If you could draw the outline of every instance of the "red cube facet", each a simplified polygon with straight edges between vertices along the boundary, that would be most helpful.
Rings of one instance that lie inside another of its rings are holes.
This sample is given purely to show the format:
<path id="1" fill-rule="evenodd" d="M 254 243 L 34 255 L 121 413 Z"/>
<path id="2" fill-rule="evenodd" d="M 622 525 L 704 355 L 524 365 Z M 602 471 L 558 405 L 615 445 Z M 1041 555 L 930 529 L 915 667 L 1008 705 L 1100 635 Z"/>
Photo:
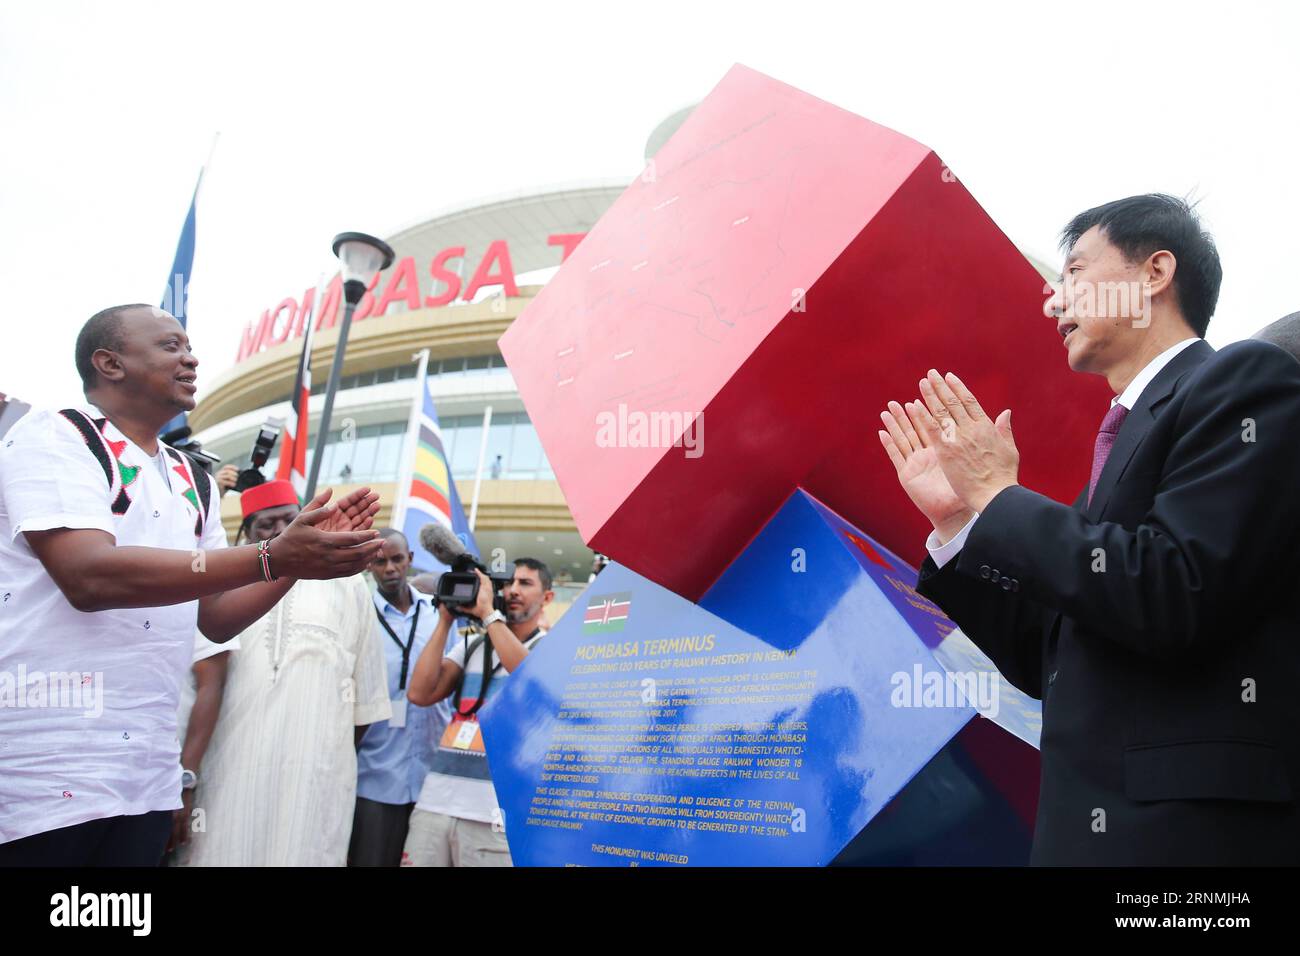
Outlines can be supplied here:
<path id="1" fill-rule="evenodd" d="M 692 601 L 703 593 L 798 485 L 909 560 L 919 561 L 929 526 L 906 499 L 876 435 L 885 403 L 918 397 L 918 381 L 930 367 L 959 373 L 991 415 L 1011 406 L 1025 485 L 1068 501 L 1087 480 L 1090 446 L 1109 394 L 1103 381 L 1072 374 L 1052 321 L 1042 315 L 1045 282 L 931 150 L 913 140 L 739 65 L 734 66 L 591 231 L 499 342 L 584 541 Z"/>

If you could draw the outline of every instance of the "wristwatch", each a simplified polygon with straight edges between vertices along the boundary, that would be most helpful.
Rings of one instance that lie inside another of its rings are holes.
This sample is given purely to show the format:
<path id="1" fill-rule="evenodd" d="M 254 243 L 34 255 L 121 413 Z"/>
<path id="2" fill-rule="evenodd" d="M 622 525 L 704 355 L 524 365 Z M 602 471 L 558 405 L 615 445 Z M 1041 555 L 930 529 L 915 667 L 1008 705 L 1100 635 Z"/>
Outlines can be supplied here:
<path id="1" fill-rule="evenodd" d="M 198 781 L 198 773 L 187 769 L 182 769 L 182 790 L 192 790 L 196 788 Z"/>
<path id="2" fill-rule="evenodd" d="M 488 615 L 482 619 L 481 623 L 485 631 L 492 623 L 497 622 L 507 623 L 507 617 L 499 610 L 495 609 Z"/>

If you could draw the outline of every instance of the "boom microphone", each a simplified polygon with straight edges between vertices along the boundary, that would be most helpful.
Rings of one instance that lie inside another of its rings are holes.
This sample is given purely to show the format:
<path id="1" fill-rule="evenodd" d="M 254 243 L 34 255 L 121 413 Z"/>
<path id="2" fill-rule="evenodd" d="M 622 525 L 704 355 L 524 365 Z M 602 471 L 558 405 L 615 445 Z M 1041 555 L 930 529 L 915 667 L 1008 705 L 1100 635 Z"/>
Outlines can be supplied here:
<path id="1" fill-rule="evenodd" d="M 457 557 L 467 553 L 465 546 L 453 532 L 442 524 L 434 522 L 425 525 L 418 534 L 421 546 L 443 564 L 449 566 L 455 566 Z"/>

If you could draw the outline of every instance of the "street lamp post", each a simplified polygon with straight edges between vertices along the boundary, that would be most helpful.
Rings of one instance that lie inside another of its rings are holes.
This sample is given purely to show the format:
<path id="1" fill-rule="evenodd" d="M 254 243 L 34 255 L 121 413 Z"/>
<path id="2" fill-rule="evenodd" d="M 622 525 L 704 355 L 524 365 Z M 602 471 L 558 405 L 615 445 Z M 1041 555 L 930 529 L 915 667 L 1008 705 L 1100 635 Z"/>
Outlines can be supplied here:
<path id="1" fill-rule="evenodd" d="M 334 400 L 342 369 L 351 322 L 355 308 L 378 273 L 392 265 L 394 253 L 390 246 L 381 240 L 362 233 L 344 232 L 334 238 L 332 247 L 341 264 L 345 302 L 345 312 L 339 332 L 322 412 L 318 427 L 318 435 L 304 499 L 309 501 L 315 494 L 322 460 L 328 436 Z"/>

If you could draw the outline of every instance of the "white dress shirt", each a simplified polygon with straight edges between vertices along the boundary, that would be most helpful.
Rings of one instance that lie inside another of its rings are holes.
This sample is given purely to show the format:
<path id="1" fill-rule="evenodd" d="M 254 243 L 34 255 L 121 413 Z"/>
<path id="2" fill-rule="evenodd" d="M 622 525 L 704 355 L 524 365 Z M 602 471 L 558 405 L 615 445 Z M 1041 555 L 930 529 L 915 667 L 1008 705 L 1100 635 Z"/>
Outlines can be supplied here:
<path id="1" fill-rule="evenodd" d="M 1110 402 L 1112 407 L 1117 403 L 1131 410 L 1144 390 L 1162 369 L 1182 351 L 1201 339 L 1197 337 L 1189 337 L 1163 351 L 1142 368 L 1124 390 Z M 939 544 L 937 532 L 931 532 L 926 541 L 926 547 L 937 568 L 941 568 L 961 550 L 975 522 L 979 517 L 978 512 L 954 537 L 944 544 Z"/>
<path id="2" fill-rule="evenodd" d="M 17 422 L 0 443 L 0 843 L 101 818 L 179 808 L 181 791 L 177 715 L 182 683 L 191 661 L 199 602 L 81 612 L 72 606 L 32 550 L 24 533 L 56 529 L 94 529 L 113 535 L 115 546 L 171 549 L 193 554 L 227 547 L 215 485 L 211 482 L 205 520 L 195 535 L 199 511 L 183 494 L 193 483 L 187 466 L 175 464 L 169 469 L 141 449 L 110 422 L 102 429 L 119 475 L 113 487 L 80 432 L 56 410 L 33 410 Z M 113 513 L 114 489 L 118 484 L 130 504 L 123 514 Z M 93 419 L 103 414 L 86 405 L 81 409 Z"/>

